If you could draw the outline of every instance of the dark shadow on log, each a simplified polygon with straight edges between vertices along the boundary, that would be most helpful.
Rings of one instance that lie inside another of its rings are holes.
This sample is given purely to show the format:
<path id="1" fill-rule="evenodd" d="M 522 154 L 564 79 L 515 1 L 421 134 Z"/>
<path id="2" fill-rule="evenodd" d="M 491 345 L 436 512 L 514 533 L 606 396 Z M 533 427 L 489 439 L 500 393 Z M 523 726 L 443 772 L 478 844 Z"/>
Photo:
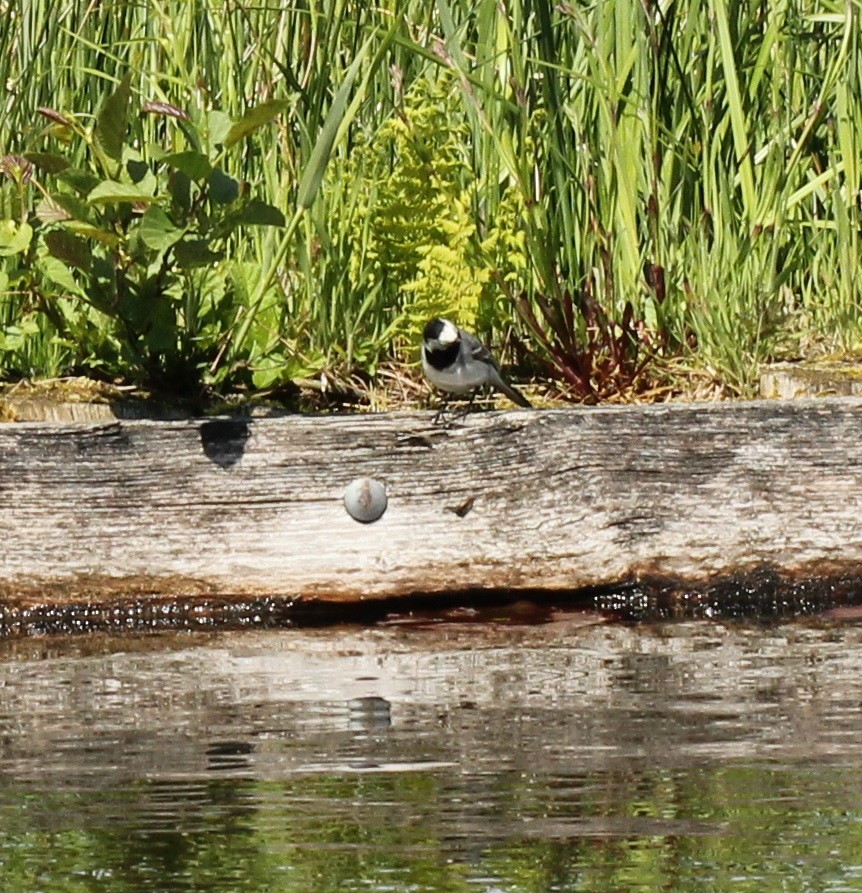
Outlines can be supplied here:
<path id="1" fill-rule="evenodd" d="M 241 459 L 245 450 L 246 443 L 251 435 L 250 422 L 246 420 L 236 419 L 214 419 L 200 424 L 200 434 L 202 447 L 205 455 L 213 462 L 223 468 L 227 468 L 233 465 Z"/>

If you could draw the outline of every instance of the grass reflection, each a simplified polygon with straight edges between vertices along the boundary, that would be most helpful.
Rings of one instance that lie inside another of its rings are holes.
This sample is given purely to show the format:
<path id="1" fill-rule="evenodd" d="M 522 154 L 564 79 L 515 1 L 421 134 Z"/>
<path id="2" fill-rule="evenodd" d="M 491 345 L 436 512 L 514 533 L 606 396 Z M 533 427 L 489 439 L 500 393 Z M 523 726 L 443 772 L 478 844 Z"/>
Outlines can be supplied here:
<path id="1" fill-rule="evenodd" d="M 676 773 L 643 771 L 628 800 L 624 775 L 573 779 L 497 778 L 495 803 L 487 801 L 488 779 L 445 773 L 364 774 L 360 776 L 301 775 L 280 783 L 238 777 L 191 783 L 137 782 L 122 788 L 46 791 L 33 785 L 5 784 L 0 801 L 4 831 L 0 849 L 4 889 L 54 891 L 210 891 L 220 893 L 271 890 L 322 893 L 341 891 L 522 891 L 526 893 L 623 890 L 718 891 L 862 889 L 862 831 L 857 784 L 847 784 L 847 766 L 778 767 L 762 766 L 698 767 Z M 558 787 L 578 796 L 556 797 Z"/>

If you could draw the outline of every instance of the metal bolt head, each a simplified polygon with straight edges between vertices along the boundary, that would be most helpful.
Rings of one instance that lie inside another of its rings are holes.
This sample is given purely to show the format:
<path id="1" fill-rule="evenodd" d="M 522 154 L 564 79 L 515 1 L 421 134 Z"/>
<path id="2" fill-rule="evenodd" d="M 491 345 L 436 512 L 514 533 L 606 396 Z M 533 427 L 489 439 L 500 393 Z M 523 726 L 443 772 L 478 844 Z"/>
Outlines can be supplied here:
<path id="1" fill-rule="evenodd" d="M 388 500 L 385 487 L 380 481 L 366 477 L 361 477 L 353 480 L 345 489 L 343 499 L 345 508 L 352 518 L 362 523 L 368 523 L 378 520 L 386 510 Z"/>

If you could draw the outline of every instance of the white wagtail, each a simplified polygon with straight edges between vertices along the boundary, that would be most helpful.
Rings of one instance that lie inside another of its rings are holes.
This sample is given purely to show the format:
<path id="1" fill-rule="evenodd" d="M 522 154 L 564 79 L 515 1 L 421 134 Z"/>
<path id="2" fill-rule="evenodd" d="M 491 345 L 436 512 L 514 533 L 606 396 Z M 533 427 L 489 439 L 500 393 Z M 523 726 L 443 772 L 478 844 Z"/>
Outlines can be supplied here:
<path id="1" fill-rule="evenodd" d="M 522 407 L 531 407 L 530 402 L 520 393 L 503 381 L 498 366 L 488 349 L 476 338 L 445 319 L 435 318 L 428 322 L 424 329 L 421 353 L 423 371 L 428 380 L 440 390 L 461 395 L 469 393 L 475 395 L 476 390 L 485 385 L 490 385 L 504 394 L 512 401 Z"/>

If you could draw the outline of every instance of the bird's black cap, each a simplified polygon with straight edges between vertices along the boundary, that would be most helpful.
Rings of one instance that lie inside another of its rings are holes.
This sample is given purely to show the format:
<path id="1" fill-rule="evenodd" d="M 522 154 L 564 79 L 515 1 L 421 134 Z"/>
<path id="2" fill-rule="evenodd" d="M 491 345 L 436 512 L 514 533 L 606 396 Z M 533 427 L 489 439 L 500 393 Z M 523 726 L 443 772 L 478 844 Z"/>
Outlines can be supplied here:
<path id="1" fill-rule="evenodd" d="M 423 333 L 423 337 L 426 341 L 438 339 L 444 327 L 444 321 L 439 318 L 434 318 L 425 325 Z"/>

